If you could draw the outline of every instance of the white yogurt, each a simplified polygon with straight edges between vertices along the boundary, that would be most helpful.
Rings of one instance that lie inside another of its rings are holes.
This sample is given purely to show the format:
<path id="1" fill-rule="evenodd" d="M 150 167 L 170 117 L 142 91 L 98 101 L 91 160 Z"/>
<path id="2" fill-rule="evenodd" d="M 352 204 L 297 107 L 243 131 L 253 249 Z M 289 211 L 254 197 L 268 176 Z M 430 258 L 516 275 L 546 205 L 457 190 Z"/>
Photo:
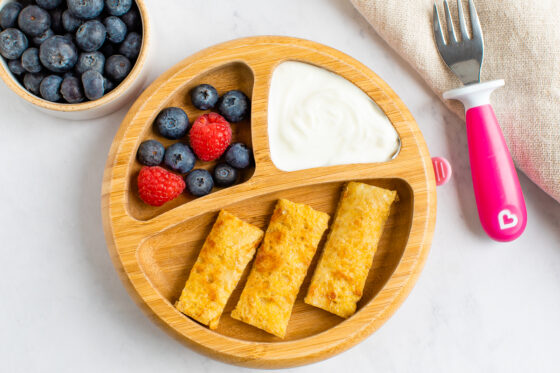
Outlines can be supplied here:
<path id="1" fill-rule="evenodd" d="M 289 61 L 281 64 L 273 72 L 270 90 L 268 108 L 268 129 L 271 157 L 276 167 L 285 171 L 293 171 L 324 166 L 363 163 L 384 162 L 390 160 L 398 151 L 400 144 L 398 135 L 391 123 L 384 113 L 365 93 L 352 83 L 338 75 L 306 63 Z"/>

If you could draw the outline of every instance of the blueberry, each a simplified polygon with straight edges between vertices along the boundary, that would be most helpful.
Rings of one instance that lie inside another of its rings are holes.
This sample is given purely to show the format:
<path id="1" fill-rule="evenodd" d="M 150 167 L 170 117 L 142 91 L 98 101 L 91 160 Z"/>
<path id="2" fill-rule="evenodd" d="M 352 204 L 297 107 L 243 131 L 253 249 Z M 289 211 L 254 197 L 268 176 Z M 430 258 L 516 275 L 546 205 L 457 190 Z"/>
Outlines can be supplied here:
<path id="1" fill-rule="evenodd" d="M 23 7 L 20 3 L 16 2 L 10 2 L 4 6 L 0 12 L 0 28 L 5 29 L 16 27 L 17 23 L 17 18 Z"/>
<path id="2" fill-rule="evenodd" d="M 167 148 L 165 152 L 164 160 L 164 164 L 168 167 L 174 171 L 181 173 L 187 173 L 193 169 L 196 161 L 196 158 L 190 147 L 181 143 L 175 143 Z"/>
<path id="3" fill-rule="evenodd" d="M 226 93 L 222 96 L 218 105 L 218 109 L 220 114 L 224 116 L 229 122 L 238 122 L 244 119 L 248 116 L 249 110 L 249 100 L 246 95 L 242 92 L 237 90 L 233 90 Z"/>
<path id="4" fill-rule="evenodd" d="M 195 107 L 201 110 L 207 110 L 213 108 L 216 104 L 219 98 L 217 91 L 213 86 L 206 84 L 201 84 L 192 89 L 191 94 L 191 101 Z"/>
<path id="5" fill-rule="evenodd" d="M 131 8 L 132 4 L 132 0 L 105 0 L 105 5 L 107 10 L 110 15 L 115 16 L 121 16 L 128 12 Z"/>
<path id="6" fill-rule="evenodd" d="M 238 176 L 238 172 L 236 169 L 225 163 L 219 163 L 214 169 L 213 174 L 214 180 L 217 186 L 224 187 L 228 187 L 234 184 L 237 180 Z"/>
<path id="7" fill-rule="evenodd" d="M 63 82 L 63 78 L 57 75 L 50 75 L 43 79 L 40 85 L 40 95 L 46 100 L 53 102 L 57 102 L 61 100 L 61 95 L 60 91 L 62 82 Z"/>
<path id="8" fill-rule="evenodd" d="M 63 29 L 68 32 L 74 32 L 82 25 L 83 21 L 80 19 L 74 16 L 69 10 L 65 10 L 62 14 L 62 20 L 61 18 Z"/>
<path id="9" fill-rule="evenodd" d="M 33 37 L 32 41 L 36 46 L 40 46 L 44 41 L 51 37 L 55 35 L 55 34 L 53 30 L 49 28 L 43 33 L 37 36 Z"/>
<path id="10" fill-rule="evenodd" d="M 104 6 L 103 0 L 67 0 L 67 4 L 68 8 L 72 13 L 76 17 L 82 19 L 93 19 L 99 16 L 103 10 Z"/>
<path id="11" fill-rule="evenodd" d="M 24 75 L 23 84 L 24 82 L 24 87 L 30 92 L 38 96 L 40 93 L 40 85 L 45 75 L 41 72 L 37 73 L 29 73 L 29 72 Z"/>
<path id="12" fill-rule="evenodd" d="M 111 91 L 115 88 L 115 84 L 110 80 L 105 77 L 104 78 L 104 82 L 105 92 L 107 93 Z"/>
<path id="13" fill-rule="evenodd" d="M 32 73 L 37 73 L 42 70 L 42 66 L 39 59 L 39 50 L 36 48 L 29 48 L 23 53 L 21 58 L 22 64 L 25 70 Z"/>
<path id="14" fill-rule="evenodd" d="M 96 100 L 100 98 L 104 95 L 104 79 L 102 75 L 98 72 L 93 70 L 88 70 L 82 74 L 81 78 L 85 96 L 90 100 Z"/>
<path id="15" fill-rule="evenodd" d="M 19 29 L 10 28 L 5 30 L 0 33 L 0 53 L 4 58 L 9 59 L 19 59 L 28 46 L 28 41 L 26 37 Z"/>
<path id="16" fill-rule="evenodd" d="M 40 59 L 44 67 L 53 72 L 65 72 L 71 70 L 76 65 L 78 58 L 78 54 L 77 49 L 73 42 L 66 37 L 56 35 L 43 42 L 40 47 Z"/>
<path id="17" fill-rule="evenodd" d="M 65 31 L 62 24 L 62 16 L 63 10 L 61 9 L 54 9 L 49 12 L 51 17 L 51 29 L 57 34 L 61 34 Z"/>
<path id="18" fill-rule="evenodd" d="M 158 132 L 164 137 L 170 139 L 178 139 L 184 136 L 187 132 L 189 125 L 189 120 L 187 115 L 181 108 L 175 107 L 170 107 L 161 111 L 156 118 L 155 123 Z"/>
<path id="19" fill-rule="evenodd" d="M 129 60 L 125 57 L 121 55 L 113 55 L 107 59 L 105 66 L 105 71 L 107 76 L 111 79 L 118 82 L 122 81 L 129 73 L 131 69 L 131 64 Z"/>
<path id="20" fill-rule="evenodd" d="M 142 38 L 139 34 L 135 32 L 130 32 L 126 37 L 119 49 L 119 53 L 132 60 L 138 57 L 142 44 Z"/>
<path id="21" fill-rule="evenodd" d="M 24 69 L 20 59 L 15 59 L 17 60 L 10 60 L 8 63 L 9 70 L 15 75 L 17 76 L 21 75 L 27 71 Z"/>
<path id="22" fill-rule="evenodd" d="M 147 166 L 156 166 L 161 164 L 164 157 L 165 149 L 163 145 L 159 141 L 155 140 L 148 140 L 141 143 L 138 149 L 137 154 L 137 158 L 140 163 Z"/>
<path id="23" fill-rule="evenodd" d="M 135 8 L 137 7 L 133 7 L 130 11 L 125 14 L 121 16 L 121 18 L 126 25 L 129 31 L 139 30 L 141 24 L 141 20 L 140 15 L 138 9 Z"/>
<path id="24" fill-rule="evenodd" d="M 211 174 L 207 170 L 201 169 L 196 169 L 188 174 L 185 178 L 186 186 L 189 192 L 193 195 L 197 197 L 203 196 L 208 194 L 211 192 L 214 183 Z"/>
<path id="25" fill-rule="evenodd" d="M 100 21 L 92 20 L 88 21 L 79 27 L 76 33 L 76 43 L 80 49 L 86 52 L 92 52 L 98 50 L 102 46 L 105 41 L 106 37 L 106 30 L 104 25 Z"/>
<path id="26" fill-rule="evenodd" d="M 127 28 L 124 22 L 119 18 L 114 16 L 110 16 L 104 20 L 104 24 L 106 28 L 107 34 L 107 39 L 114 43 L 120 43 L 124 41 L 127 34 Z"/>
<path id="27" fill-rule="evenodd" d="M 63 97 L 67 102 L 72 104 L 81 102 L 84 100 L 84 96 L 82 88 L 79 79 L 73 76 L 65 77 L 61 85 L 61 93 Z"/>
<path id="28" fill-rule="evenodd" d="M 38 6 L 42 7 L 41 8 L 49 10 L 54 9 L 61 5 L 62 4 L 62 0 L 35 0 Z"/>
<path id="29" fill-rule="evenodd" d="M 41 34 L 51 27 L 51 23 L 50 14 L 45 10 L 35 5 L 31 5 L 24 8 L 20 13 L 18 17 L 18 24 L 20 29 L 28 35 L 33 37 Z"/>
<path id="30" fill-rule="evenodd" d="M 225 161 L 230 165 L 236 168 L 241 169 L 248 167 L 251 163 L 251 150 L 242 143 L 240 141 L 229 146 L 225 153 Z"/>
<path id="31" fill-rule="evenodd" d="M 75 68 L 77 72 L 81 74 L 89 70 L 93 70 L 103 74 L 104 70 L 105 61 L 105 57 L 99 50 L 94 52 L 85 52 L 80 54 Z"/>

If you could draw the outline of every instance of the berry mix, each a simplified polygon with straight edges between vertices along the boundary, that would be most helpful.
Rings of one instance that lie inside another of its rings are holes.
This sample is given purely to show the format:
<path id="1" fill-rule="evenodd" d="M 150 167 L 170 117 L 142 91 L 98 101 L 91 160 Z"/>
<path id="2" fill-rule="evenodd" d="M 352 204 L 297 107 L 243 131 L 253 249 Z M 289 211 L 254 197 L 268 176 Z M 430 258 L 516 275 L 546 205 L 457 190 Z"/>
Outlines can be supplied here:
<path id="1" fill-rule="evenodd" d="M 138 192 L 141 199 L 146 203 L 153 206 L 159 206 L 178 197 L 185 189 L 193 196 L 198 197 L 209 194 L 214 187 L 228 187 L 234 185 L 239 179 L 239 170 L 249 167 L 253 162 L 251 149 L 241 142 L 232 143 L 232 129 L 229 123 L 236 123 L 248 117 L 250 110 L 250 103 L 248 98 L 243 92 L 236 90 L 229 91 L 220 97 L 212 85 L 202 84 L 193 88 L 189 93 L 193 106 L 200 110 L 217 109 L 218 113 L 212 112 L 201 115 L 190 125 L 188 116 L 183 109 L 176 107 L 165 108 L 158 115 L 153 123 L 155 132 L 167 139 L 174 140 L 184 139 L 189 141 L 172 143 L 166 149 L 162 143 L 154 139 L 150 139 L 141 143 L 137 152 L 137 161 L 144 166 L 138 176 Z M 203 162 L 218 161 L 212 172 L 202 168 L 194 169 L 197 159 Z"/>
<path id="2" fill-rule="evenodd" d="M 0 54 L 7 62 L 8 68 L 30 93 L 49 101 L 75 104 L 85 101 L 99 99 L 116 87 L 129 74 L 139 55 L 142 43 L 142 24 L 140 14 L 134 0 L 20 0 L 7 3 L 0 11 Z"/>

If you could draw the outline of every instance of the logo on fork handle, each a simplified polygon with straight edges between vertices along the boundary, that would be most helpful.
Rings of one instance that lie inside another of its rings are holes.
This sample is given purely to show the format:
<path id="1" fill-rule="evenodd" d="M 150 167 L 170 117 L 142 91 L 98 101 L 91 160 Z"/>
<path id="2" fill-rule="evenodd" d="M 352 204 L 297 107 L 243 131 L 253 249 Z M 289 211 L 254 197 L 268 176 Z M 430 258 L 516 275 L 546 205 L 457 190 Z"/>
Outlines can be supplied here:
<path id="1" fill-rule="evenodd" d="M 505 230 L 517 226 L 519 220 L 516 214 L 512 213 L 509 209 L 504 209 L 498 213 L 498 219 L 499 225 L 501 230 Z"/>

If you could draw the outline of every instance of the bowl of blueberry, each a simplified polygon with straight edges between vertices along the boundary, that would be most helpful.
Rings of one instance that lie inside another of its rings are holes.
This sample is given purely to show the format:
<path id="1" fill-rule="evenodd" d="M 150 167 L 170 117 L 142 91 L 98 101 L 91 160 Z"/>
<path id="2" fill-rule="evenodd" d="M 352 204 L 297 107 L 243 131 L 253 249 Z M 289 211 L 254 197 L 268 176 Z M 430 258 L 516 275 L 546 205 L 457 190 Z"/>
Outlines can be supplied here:
<path id="1" fill-rule="evenodd" d="M 58 117 L 79 120 L 90 119 L 106 115 L 116 110 L 139 93 L 146 78 L 150 28 L 146 8 L 142 0 L 0 0 L 0 76 L 8 86 L 22 98 L 41 110 Z"/>

